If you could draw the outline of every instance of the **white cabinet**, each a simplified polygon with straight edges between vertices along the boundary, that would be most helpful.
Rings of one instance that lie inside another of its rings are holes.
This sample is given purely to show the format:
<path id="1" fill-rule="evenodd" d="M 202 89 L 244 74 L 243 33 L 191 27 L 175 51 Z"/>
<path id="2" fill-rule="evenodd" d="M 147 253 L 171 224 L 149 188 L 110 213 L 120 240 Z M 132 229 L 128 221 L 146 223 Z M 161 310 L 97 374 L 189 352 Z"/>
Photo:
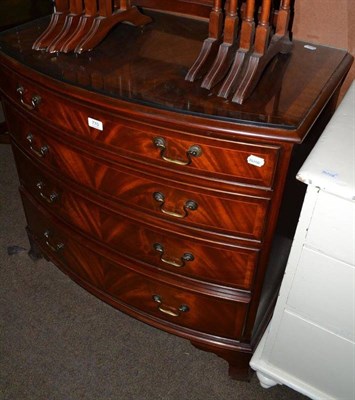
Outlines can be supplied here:
<path id="1" fill-rule="evenodd" d="M 267 388 L 277 384 L 285 384 L 313 399 L 323 400 L 327 399 L 348 400 L 355 400 L 355 84 L 353 84 L 310 155 L 297 175 L 297 179 L 308 185 L 304 202 L 273 317 L 251 361 L 251 367 L 256 371 L 262 386 Z"/>

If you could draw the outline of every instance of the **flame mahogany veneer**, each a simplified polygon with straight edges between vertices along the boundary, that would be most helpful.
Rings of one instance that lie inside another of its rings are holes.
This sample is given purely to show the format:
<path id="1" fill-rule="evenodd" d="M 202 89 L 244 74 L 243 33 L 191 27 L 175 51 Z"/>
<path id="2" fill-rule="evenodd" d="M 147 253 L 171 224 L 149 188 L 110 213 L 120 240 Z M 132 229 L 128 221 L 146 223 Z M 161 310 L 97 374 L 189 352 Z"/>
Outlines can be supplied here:
<path id="1" fill-rule="evenodd" d="M 271 316 L 287 255 L 287 247 L 292 237 L 302 197 L 295 196 L 294 166 L 306 156 L 333 112 L 337 93 L 352 61 L 347 52 L 321 46 L 310 48 L 295 40 L 291 56 L 275 56 L 250 98 L 242 106 L 218 97 L 218 86 L 207 95 L 199 82 L 188 82 L 183 78 L 199 52 L 208 28 L 208 21 L 147 11 L 153 22 L 140 30 L 127 25 L 118 25 L 95 51 L 77 56 L 72 54 L 51 54 L 32 50 L 32 43 L 48 24 L 48 19 L 39 20 L 3 33 L 0 38 L 0 88 L 20 180 L 20 189 L 27 220 L 32 259 L 44 255 L 83 287 L 112 306 L 144 322 L 189 340 L 198 348 L 213 352 L 227 360 L 231 377 L 242 379 L 248 378 L 250 358 Z"/>

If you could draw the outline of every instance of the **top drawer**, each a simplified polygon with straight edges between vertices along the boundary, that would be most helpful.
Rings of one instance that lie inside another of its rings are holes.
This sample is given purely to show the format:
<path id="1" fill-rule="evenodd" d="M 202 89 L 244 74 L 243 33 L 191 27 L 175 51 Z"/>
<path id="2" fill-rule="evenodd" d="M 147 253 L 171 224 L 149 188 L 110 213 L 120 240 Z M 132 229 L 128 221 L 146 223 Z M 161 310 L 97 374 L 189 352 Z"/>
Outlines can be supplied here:
<path id="1" fill-rule="evenodd" d="M 355 266 L 355 201 L 346 200 L 330 193 L 325 192 L 321 190 L 318 195 L 316 206 L 314 209 L 311 221 L 307 231 L 306 245 L 336 259 Z M 307 191 L 315 190 L 311 185 Z"/>
<path id="2" fill-rule="evenodd" d="M 93 142 L 97 146 L 111 150 L 111 155 L 117 156 L 150 164 L 171 172 L 192 175 L 196 175 L 208 180 L 228 182 L 265 188 L 272 188 L 278 159 L 279 150 L 278 146 L 227 141 L 212 139 L 205 136 L 192 135 L 187 132 L 180 132 L 121 118 L 119 114 L 109 114 L 73 101 L 68 100 L 32 83 L 21 77 L 9 73 L 8 80 L 3 73 L 1 83 L 5 93 L 9 97 L 30 114 L 72 136 L 76 136 L 82 140 Z M 151 114 L 159 112 L 154 109 Z"/>

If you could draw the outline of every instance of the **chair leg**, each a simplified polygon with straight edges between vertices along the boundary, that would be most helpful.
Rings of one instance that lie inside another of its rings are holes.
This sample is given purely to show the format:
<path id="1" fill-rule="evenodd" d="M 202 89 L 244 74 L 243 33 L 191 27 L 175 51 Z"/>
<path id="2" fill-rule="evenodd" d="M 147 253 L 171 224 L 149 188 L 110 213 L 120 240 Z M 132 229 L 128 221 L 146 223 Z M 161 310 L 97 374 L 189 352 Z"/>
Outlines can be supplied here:
<path id="1" fill-rule="evenodd" d="M 222 39 L 223 23 L 222 0 L 214 0 L 214 6 L 210 14 L 209 23 L 209 37 L 204 41 L 200 52 L 196 60 L 189 70 L 185 77 L 185 80 L 192 82 L 203 76 L 207 71 L 213 62 L 217 53 L 220 44 Z"/>
<path id="2" fill-rule="evenodd" d="M 233 61 L 232 66 L 228 74 L 223 82 L 218 94 L 219 97 L 227 98 L 230 93 L 234 92 L 241 74 L 242 68 L 246 59 L 247 59 L 254 43 L 255 29 L 254 15 L 255 9 L 255 0 L 247 0 L 245 12 L 243 16 L 239 43 L 239 47 Z"/>
<path id="3" fill-rule="evenodd" d="M 229 9 L 225 18 L 223 37 L 223 43 L 219 47 L 217 56 L 212 66 L 203 80 L 201 86 L 202 88 L 211 89 L 224 78 L 233 61 L 233 56 L 235 55 L 237 43 L 237 36 L 239 23 L 238 12 L 238 0 L 230 0 Z"/>

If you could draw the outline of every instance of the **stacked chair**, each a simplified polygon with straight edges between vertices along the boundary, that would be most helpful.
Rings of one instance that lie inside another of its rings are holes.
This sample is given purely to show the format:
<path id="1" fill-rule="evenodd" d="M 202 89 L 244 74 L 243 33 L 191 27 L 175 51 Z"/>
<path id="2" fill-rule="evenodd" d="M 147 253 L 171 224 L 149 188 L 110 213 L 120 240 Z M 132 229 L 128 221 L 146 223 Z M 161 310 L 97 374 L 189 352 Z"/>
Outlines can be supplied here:
<path id="1" fill-rule="evenodd" d="M 36 41 L 33 45 L 33 50 L 45 50 L 52 53 L 57 52 L 62 52 L 67 53 L 72 51 L 79 54 L 85 51 L 91 50 L 100 43 L 114 26 L 121 22 L 129 23 L 135 26 L 141 26 L 151 22 L 151 18 L 142 14 L 136 7 L 131 5 L 130 0 L 121 0 L 117 1 L 107 0 L 55 0 L 54 10 L 48 27 Z"/>
<path id="2" fill-rule="evenodd" d="M 186 81 L 194 82 L 201 79 L 201 87 L 210 90 L 218 86 L 217 96 L 242 104 L 251 94 L 268 64 L 278 53 L 285 54 L 291 52 L 292 44 L 290 34 L 291 0 L 278 0 L 278 7 L 275 7 L 274 0 L 213 0 L 213 6 L 209 16 L 209 32 L 195 61 L 185 76 Z M 137 26 L 142 26 L 152 21 L 150 17 L 142 14 L 136 6 L 131 4 L 131 0 L 55 0 L 54 12 L 47 28 L 33 45 L 33 49 L 51 52 L 71 52 L 80 53 L 91 50 L 100 43 L 114 26 L 122 22 Z M 178 4 L 180 0 L 164 0 L 168 3 L 174 2 Z M 134 0 L 134 3 L 139 5 L 139 1 Z M 153 3 L 159 5 L 159 0 Z M 206 4 L 212 1 L 206 0 Z"/>
<path id="3" fill-rule="evenodd" d="M 236 0 L 226 1 L 222 9 L 222 0 L 215 0 L 213 9 L 210 14 L 209 25 L 209 36 L 204 42 L 199 55 L 185 77 L 189 81 L 194 81 L 202 77 L 201 87 L 210 89 L 219 84 L 218 96 L 225 98 L 232 96 L 232 101 L 239 104 L 249 97 L 259 80 L 266 67 L 275 55 L 279 53 L 286 54 L 292 49 L 289 30 L 291 10 L 291 0 L 281 0 L 279 9 L 275 10 L 273 0 L 263 0 L 257 4 L 255 0 L 247 0 L 243 3 Z"/>

